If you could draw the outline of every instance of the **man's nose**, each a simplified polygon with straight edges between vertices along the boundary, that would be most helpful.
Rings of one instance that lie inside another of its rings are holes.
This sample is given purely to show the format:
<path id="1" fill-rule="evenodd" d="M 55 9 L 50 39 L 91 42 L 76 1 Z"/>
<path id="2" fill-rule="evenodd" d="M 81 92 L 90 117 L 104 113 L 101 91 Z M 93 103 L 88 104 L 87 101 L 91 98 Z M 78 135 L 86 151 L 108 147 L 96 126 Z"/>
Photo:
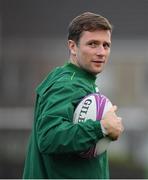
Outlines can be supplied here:
<path id="1" fill-rule="evenodd" d="M 103 46 L 104 45 L 99 45 L 96 50 L 96 54 L 99 55 L 105 55 L 105 50 Z"/>

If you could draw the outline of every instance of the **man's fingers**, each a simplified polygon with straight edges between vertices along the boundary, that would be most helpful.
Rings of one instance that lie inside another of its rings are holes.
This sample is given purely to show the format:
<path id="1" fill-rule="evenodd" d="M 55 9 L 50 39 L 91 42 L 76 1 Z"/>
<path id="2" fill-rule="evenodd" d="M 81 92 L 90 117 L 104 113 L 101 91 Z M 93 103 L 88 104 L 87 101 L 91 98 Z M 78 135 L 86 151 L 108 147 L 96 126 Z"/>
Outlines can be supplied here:
<path id="1" fill-rule="evenodd" d="M 122 117 L 117 117 L 118 120 L 122 121 Z"/>
<path id="2" fill-rule="evenodd" d="M 124 131 L 124 127 L 122 123 L 122 117 L 118 117 L 117 119 L 121 122 L 121 131 L 123 132 Z"/>
<path id="3" fill-rule="evenodd" d="M 113 105 L 110 109 L 109 111 L 114 112 L 117 110 L 117 106 L 115 105 Z"/>

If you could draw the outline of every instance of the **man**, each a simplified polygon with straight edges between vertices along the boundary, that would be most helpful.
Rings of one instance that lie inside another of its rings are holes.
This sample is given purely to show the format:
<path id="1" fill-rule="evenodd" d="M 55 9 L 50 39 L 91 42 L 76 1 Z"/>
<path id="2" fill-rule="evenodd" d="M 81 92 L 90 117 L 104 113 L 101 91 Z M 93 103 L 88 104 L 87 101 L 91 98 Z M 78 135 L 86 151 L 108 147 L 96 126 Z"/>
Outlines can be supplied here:
<path id="1" fill-rule="evenodd" d="M 87 159 L 79 156 L 80 152 L 83 152 L 95 145 L 98 140 L 102 139 L 106 135 L 113 140 L 117 140 L 123 130 L 123 126 L 120 118 L 115 113 L 117 107 L 115 106 L 107 112 L 104 118 L 100 121 L 93 121 L 90 119 L 85 122 L 76 124 L 73 123 L 73 113 L 79 101 L 85 96 L 96 91 L 96 84 L 95 86 L 96 75 L 102 71 L 106 63 L 107 63 L 110 52 L 112 27 L 107 19 L 94 13 L 86 12 L 73 19 L 69 26 L 68 45 L 70 52 L 70 62 L 61 67 L 55 68 L 37 88 L 37 96 L 35 110 L 35 119 L 33 128 L 29 143 L 28 151 L 25 164 L 23 178 L 58 179 L 100 179 L 109 178 L 109 174 L 107 152 L 105 152 L 98 156 Z"/>

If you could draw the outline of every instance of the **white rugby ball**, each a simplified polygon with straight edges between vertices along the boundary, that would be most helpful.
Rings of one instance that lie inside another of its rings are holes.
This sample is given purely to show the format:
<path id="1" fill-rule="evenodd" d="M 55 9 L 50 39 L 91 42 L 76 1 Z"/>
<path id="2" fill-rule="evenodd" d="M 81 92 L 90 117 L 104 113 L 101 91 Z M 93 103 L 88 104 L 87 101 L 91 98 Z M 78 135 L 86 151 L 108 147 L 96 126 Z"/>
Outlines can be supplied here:
<path id="1" fill-rule="evenodd" d="M 74 112 L 73 118 L 73 122 L 75 123 L 84 122 L 90 119 L 94 121 L 101 121 L 105 114 L 112 106 L 112 104 L 110 100 L 105 96 L 101 94 L 97 93 L 93 93 L 83 98 L 80 102 L 76 108 Z M 95 146 L 89 149 L 88 151 L 80 153 L 80 156 L 87 158 L 94 157 L 101 154 L 106 151 L 111 141 L 108 137 L 103 137 L 105 138 L 100 139 Z"/>

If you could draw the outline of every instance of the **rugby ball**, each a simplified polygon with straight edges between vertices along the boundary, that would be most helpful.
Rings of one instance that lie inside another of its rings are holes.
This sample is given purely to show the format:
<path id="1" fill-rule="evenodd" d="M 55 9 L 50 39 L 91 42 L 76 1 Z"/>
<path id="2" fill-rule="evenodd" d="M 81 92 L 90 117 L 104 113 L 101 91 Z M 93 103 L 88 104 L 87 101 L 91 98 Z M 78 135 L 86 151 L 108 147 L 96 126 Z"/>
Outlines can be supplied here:
<path id="1" fill-rule="evenodd" d="M 112 104 L 110 100 L 105 96 L 101 94 L 97 93 L 93 93 L 83 98 L 77 106 L 74 112 L 73 118 L 73 122 L 76 123 L 84 122 L 90 119 L 94 121 L 101 121 L 105 114 L 112 106 Z M 89 149 L 88 151 L 80 153 L 80 156 L 87 158 L 94 157 L 101 154 L 106 151 L 111 141 L 108 137 L 104 137 L 97 142 L 95 146 Z"/>

